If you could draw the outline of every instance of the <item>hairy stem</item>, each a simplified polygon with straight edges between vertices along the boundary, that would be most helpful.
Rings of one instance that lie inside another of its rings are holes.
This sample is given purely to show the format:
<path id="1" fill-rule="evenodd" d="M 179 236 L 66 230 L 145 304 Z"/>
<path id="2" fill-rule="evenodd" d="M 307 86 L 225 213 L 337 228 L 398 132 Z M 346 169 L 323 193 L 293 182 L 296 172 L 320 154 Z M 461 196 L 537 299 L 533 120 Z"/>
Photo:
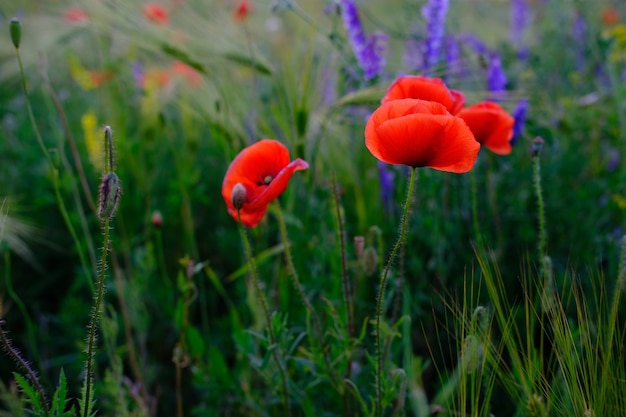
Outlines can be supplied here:
<path id="1" fill-rule="evenodd" d="M 383 312 L 384 294 L 390 269 L 400 248 L 404 243 L 406 238 L 414 185 L 417 175 L 417 168 L 412 168 L 408 184 L 407 195 L 401 220 L 401 226 L 397 241 L 393 247 L 383 271 L 381 275 L 380 285 L 376 302 L 375 323 L 376 364 L 376 372 L 375 376 L 376 392 L 375 417 L 382 417 L 382 384 L 383 364 L 381 334 L 381 324 Z"/>

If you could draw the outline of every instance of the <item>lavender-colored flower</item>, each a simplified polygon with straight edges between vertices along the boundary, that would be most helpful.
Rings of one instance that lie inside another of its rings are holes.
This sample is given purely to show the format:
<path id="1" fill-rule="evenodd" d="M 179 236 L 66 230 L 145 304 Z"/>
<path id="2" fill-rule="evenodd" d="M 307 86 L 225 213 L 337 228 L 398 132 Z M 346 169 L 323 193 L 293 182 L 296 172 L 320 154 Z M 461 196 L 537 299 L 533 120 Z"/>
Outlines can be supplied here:
<path id="1" fill-rule="evenodd" d="M 616 170 L 619 166 L 620 165 L 621 157 L 619 150 L 615 148 L 610 148 L 609 152 L 607 165 L 606 167 L 607 171 L 612 172 Z"/>
<path id="2" fill-rule="evenodd" d="M 141 63 L 137 61 L 136 61 L 132 64 L 131 69 L 131 71 L 134 83 L 138 88 L 142 88 L 143 74 L 143 69 Z"/>
<path id="3" fill-rule="evenodd" d="M 572 35 L 575 45 L 573 49 L 576 54 L 575 60 L 576 64 L 576 68 L 581 73 L 584 69 L 587 57 L 586 45 L 587 23 L 584 17 L 580 13 L 576 13 L 572 27 Z"/>
<path id="4" fill-rule="evenodd" d="M 521 50 L 523 46 L 523 35 L 529 19 L 528 12 L 529 14 L 528 7 L 525 0 L 511 0 L 510 13 L 511 36 L 511 40 L 514 46 L 519 50 Z"/>
<path id="5" fill-rule="evenodd" d="M 485 55 L 488 53 L 488 49 L 484 42 L 477 37 L 476 35 L 472 34 L 464 34 L 458 37 L 460 43 L 467 45 L 473 49 L 477 54 L 481 55 Z"/>
<path id="6" fill-rule="evenodd" d="M 408 68 L 410 72 L 418 72 L 422 69 L 423 65 L 423 57 L 425 52 L 424 43 L 414 37 L 410 37 L 405 44 L 405 48 L 403 57 L 404 65 Z"/>
<path id="7" fill-rule="evenodd" d="M 422 7 L 422 15 L 427 22 L 426 51 L 424 57 L 424 67 L 428 72 L 438 63 L 443 42 L 445 30 L 445 22 L 449 4 L 449 0 L 430 0 Z"/>
<path id="8" fill-rule="evenodd" d="M 528 106 L 528 99 L 522 98 L 517 104 L 513 111 L 514 122 L 513 131 L 513 135 L 510 143 L 513 147 L 518 141 L 521 136 L 526 120 L 527 116 Z"/>
<path id="9" fill-rule="evenodd" d="M 507 82 L 507 78 L 502 67 L 500 55 L 492 51 L 489 56 L 487 64 L 487 88 L 490 93 L 490 100 L 495 101 L 499 101 L 502 93 L 505 90 Z"/>
<path id="10" fill-rule="evenodd" d="M 393 198 L 394 192 L 394 181 L 395 173 L 388 168 L 388 164 L 380 161 L 378 163 L 378 169 L 380 185 L 381 201 L 382 199 L 385 212 L 388 216 L 392 214 L 395 210 L 395 202 Z"/>
<path id="11" fill-rule="evenodd" d="M 461 51 L 459 43 L 455 37 L 451 36 L 447 36 L 445 40 L 446 49 L 445 47 L 447 66 L 447 75 L 461 76 L 463 69 Z"/>
<path id="12" fill-rule="evenodd" d="M 358 63 L 364 73 L 364 77 L 366 81 L 373 79 L 381 73 L 384 65 L 383 53 L 385 48 L 386 36 L 380 32 L 367 37 L 364 32 L 354 0 L 343 0 L 340 5 L 342 18 L 349 40 Z"/>

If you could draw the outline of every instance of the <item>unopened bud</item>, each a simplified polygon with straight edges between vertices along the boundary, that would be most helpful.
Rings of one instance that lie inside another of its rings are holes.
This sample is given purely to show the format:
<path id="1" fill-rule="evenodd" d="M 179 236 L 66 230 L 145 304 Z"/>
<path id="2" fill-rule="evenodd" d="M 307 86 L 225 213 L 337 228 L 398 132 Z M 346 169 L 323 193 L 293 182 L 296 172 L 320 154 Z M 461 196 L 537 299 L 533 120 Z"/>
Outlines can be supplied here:
<path id="1" fill-rule="evenodd" d="M 541 137 L 537 136 L 532 142 L 531 149 L 531 157 L 535 158 L 539 155 L 542 149 L 544 142 L 544 141 Z"/>
<path id="2" fill-rule="evenodd" d="M 245 202 L 247 193 L 245 188 L 242 183 L 237 183 L 233 188 L 231 192 L 231 201 L 233 206 L 236 210 L 240 210 L 243 206 Z"/>
<path id="3" fill-rule="evenodd" d="M 364 251 L 362 261 L 363 265 L 363 269 L 366 275 L 370 276 L 374 274 L 378 271 L 378 255 L 376 251 L 373 247 L 367 247 Z"/>
<path id="4" fill-rule="evenodd" d="M 121 193 L 121 185 L 118 176 L 114 173 L 110 173 L 104 176 L 100 188 L 98 215 L 98 217 L 102 220 L 110 219 L 114 217 Z"/>
<path id="5" fill-rule="evenodd" d="M 354 239 L 354 248 L 355 256 L 357 260 L 360 260 L 362 256 L 364 250 L 364 246 L 365 240 L 363 236 L 355 236 Z"/>
<path id="6" fill-rule="evenodd" d="M 20 21 L 16 18 L 13 18 L 10 23 L 10 33 L 11 39 L 15 48 L 18 49 L 20 45 L 21 37 L 21 25 Z"/>
<path id="7" fill-rule="evenodd" d="M 151 220 L 151 222 L 154 227 L 158 229 L 161 229 L 163 221 L 163 219 L 162 215 L 160 211 L 157 210 L 152 213 Z"/>

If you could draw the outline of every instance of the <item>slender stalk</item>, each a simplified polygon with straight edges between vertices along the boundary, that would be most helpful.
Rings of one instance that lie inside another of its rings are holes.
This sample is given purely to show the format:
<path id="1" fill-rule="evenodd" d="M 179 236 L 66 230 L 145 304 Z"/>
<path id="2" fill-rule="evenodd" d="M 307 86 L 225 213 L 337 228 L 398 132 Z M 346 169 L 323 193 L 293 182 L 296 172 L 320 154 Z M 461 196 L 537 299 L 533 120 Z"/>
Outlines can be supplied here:
<path id="1" fill-rule="evenodd" d="M 91 315 L 89 325 L 87 353 L 87 363 L 85 388 L 83 417 L 89 417 L 91 389 L 93 382 L 94 353 L 96 344 L 96 331 L 98 327 L 104 290 L 105 273 L 107 262 L 107 257 L 109 250 L 109 224 L 110 220 L 108 218 L 104 220 L 103 227 L 104 238 L 103 245 L 97 292 L 95 298 L 95 305 Z"/>
<path id="2" fill-rule="evenodd" d="M 401 220 L 401 225 L 398 239 L 393 247 L 381 276 L 380 286 L 376 302 L 375 332 L 376 354 L 377 355 L 375 380 L 376 390 L 375 417 L 382 417 L 382 384 L 383 362 L 380 330 L 383 311 L 384 293 L 390 269 L 400 248 L 405 243 L 414 185 L 417 175 L 417 168 L 412 168 L 408 184 L 407 195 Z"/>
<path id="3" fill-rule="evenodd" d="M 36 390 L 41 398 L 42 405 L 44 409 L 45 416 L 48 417 L 50 413 L 44 390 L 36 374 L 29 365 L 27 361 L 23 359 L 19 350 L 14 347 L 10 339 L 6 336 L 6 332 L 2 327 L 4 321 L 0 319 L 0 342 L 4 348 L 7 355 L 11 358 L 23 369 L 24 369 L 28 378 L 34 386 Z"/>
<path id="4" fill-rule="evenodd" d="M 26 78 L 19 50 L 16 46 L 15 50 L 20 72 L 21 83 L 24 94 L 28 114 L 37 142 L 43 153 L 47 161 L 52 173 L 52 181 L 56 199 L 59 209 L 74 242 L 83 268 L 87 273 L 87 281 L 91 291 L 95 290 L 93 282 L 89 277 L 89 273 L 90 269 L 85 255 L 79 241 L 78 236 L 69 216 L 68 212 L 60 192 L 59 178 L 59 174 L 50 154 L 46 148 L 43 140 L 38 128 L 30 102 L 30 97 L 26 83 Z"/>
<path id="5" fill-rule="evenodd" d="M 538 216 L 538 226 L 539 230 L 538 243 L 538 254 L 540 265 L 542 278 L 545 278 L 546 270 L 546 265 L 545 261 L 547 240 L 545 221 L 545 211 L 544 204 L 541 181 L 540 163 L 540 159 L 539 157 L 543 143 L 541 138 L 537 137 L 533 142 L 533 148 L 532 152 L 533 162 L 533 176 L 534 188 L 537 200 Z"/>
<path id="6" fill-rule="evenodd" d="M 479 248 L 482 244 L 482 236 L 479 225 L 478 216 L 477 190 L 477 184 L 475 172 L 475 168 L 470 171 L 471 202 L 472 214 L 472 221 L 473 225 L 474 237 L 477 248 Z"/>
<path id="7" fill-rule="evenodd" d="M 341 214 L 341 208 L 339 198 L 335 173 L 333 172 L 332 180 L 333 184 L 333 193 L 335 201 L 335 205 L 338 224 L 338 237 L 340 245 L 343 293 L 346 311 L 346 320 L 347 318 L 349 336 L 352 337 L 354 333 L 353 306 L 347 269 L 347 265 L 345 243 L 345 234 L 343 222 L 343 218 Z"/>
<path id="8" fill-rule="evenodd" d="M 253 282 L 257 293 L 257 297 L 262 307 L 267 324 L 270 342 L 274 346 L 272 349 L 272 355 L 278 368 L 282 384 L 283 398 L 283 403 L 285 411 L 285 416 L 291 416 L 289 404 L 289 395 L 286 375 L 277 353 L 277 342 L 267 304 L 261 288 L 258 273 L 245 227 L 241 221 L 241 212 L 237 208 L 238 221 L 241 238 L 243 242 L 248 265 L 253 278 Z"/>

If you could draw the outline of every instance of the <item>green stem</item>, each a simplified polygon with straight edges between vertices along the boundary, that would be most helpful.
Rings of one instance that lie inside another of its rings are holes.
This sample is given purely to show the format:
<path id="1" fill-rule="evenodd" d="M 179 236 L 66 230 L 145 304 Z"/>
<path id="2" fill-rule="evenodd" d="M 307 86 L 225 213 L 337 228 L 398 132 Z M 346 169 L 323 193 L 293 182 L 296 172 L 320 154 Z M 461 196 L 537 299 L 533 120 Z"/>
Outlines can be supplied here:
<path id="1" fill-rule="evenodd" d="M 539 234 L 538 241 L 538 254 L 541 271 L 541 276 L 545 278 L 546 268 L 544 257 L 546 256 L 546 246 L 547 238 L 546 234 L 544 204 L 541 182 L 540 163 L 539 153 L 533 156 L 533 173 L 534 187 L 537 201 Z"/>
<path id="2" fill-rule="evenodd" d="M 94 353 L 96 342 L 96 331 L 99 323 L 100 313 L 104 291 L 105 272 L 107 265 L 107 257 L 109 249 L 109 217 L 103 221 L 103 229 L 104 237 L 98 285 L 97 293 L 95 299 L 95 305 L 90 318 L 88 338 L 85 391 L 84 396 L 84 404 L 83 417 L 89 417 L 91 406 L 90 402 L 91 390 L 93 381 Z"/>
<path id="3" fill-rule="evenodd" d="M 477 248 L 479 248 L 482 244 L 482 236 L 480 230 L 478 219 L 478 214 L 477 191 L 477 184 L 475 172 L 475 168 L 470 171 L 471 200 L 472 212 L 472 220 L 474 232 L 474 236 Z"/>
<path id="4" fill-rule="evenodd" d="M 239 228 L 244 247 L 249 269 L 252 275 L 257 297 L 262 307 L 267 324 L 270 341 L 272 348 L 272 355 L 276 363 L 281 378 L 283 395 L 283 402 L 285 410 L 285 416 L 291 416 L 289 404 L 289 395 L 286 375 L 277 353 L 278 348 L 275 334 L 266 301 L 261 288 L 258 273 L 245 227 L 241 221 L 241 213 L 239 209 L 237 211 Z"/>
<path id="5" fill-rule="evenodd" d="M 50 154 L 46 148 L 36 122 L 30 102 L 30 98 L 26 82 L 26 78 L 19 50 L 16 47 L 16 55 L 19 66 L 22 87 L 26 100 L 26 106 L 30 121 L 33 128 L 36 139 L 49 165 L 52 172 L 52 180 L 56 198 L 59 209 L 69 231 L 75 244 L 83 269 L 87 272 L 86 279 L 91 290 L 94 291 L 94 285 L 91 279 L 89 279 L 89 273 L 90 269 L 76 232 L 68 213 L 61 195 L 57 169 L 55 166 Z"/>
<path id="6" fill-rule="evenodd" d="M 383 311 L 384 295 L 385 288 L 387 283 L 388 275 L 394 260 L 400 248 L 404 243 L 406 238 L 414 185 L 417 175 L 417 169 L 413 168 L 410 175 L 404 209 L 401 220 L 401 226 L 398 238 L 390 254 L 381 276 L 380 286 L 376 302 L 375 332 L 376 354 L 377 358 L 376 365 L 376 379 L 375 377 L 376 391 L 375 416 L 382 417 L 382 384 L 383 362 L 381 344 L 381 323 Z"/>

